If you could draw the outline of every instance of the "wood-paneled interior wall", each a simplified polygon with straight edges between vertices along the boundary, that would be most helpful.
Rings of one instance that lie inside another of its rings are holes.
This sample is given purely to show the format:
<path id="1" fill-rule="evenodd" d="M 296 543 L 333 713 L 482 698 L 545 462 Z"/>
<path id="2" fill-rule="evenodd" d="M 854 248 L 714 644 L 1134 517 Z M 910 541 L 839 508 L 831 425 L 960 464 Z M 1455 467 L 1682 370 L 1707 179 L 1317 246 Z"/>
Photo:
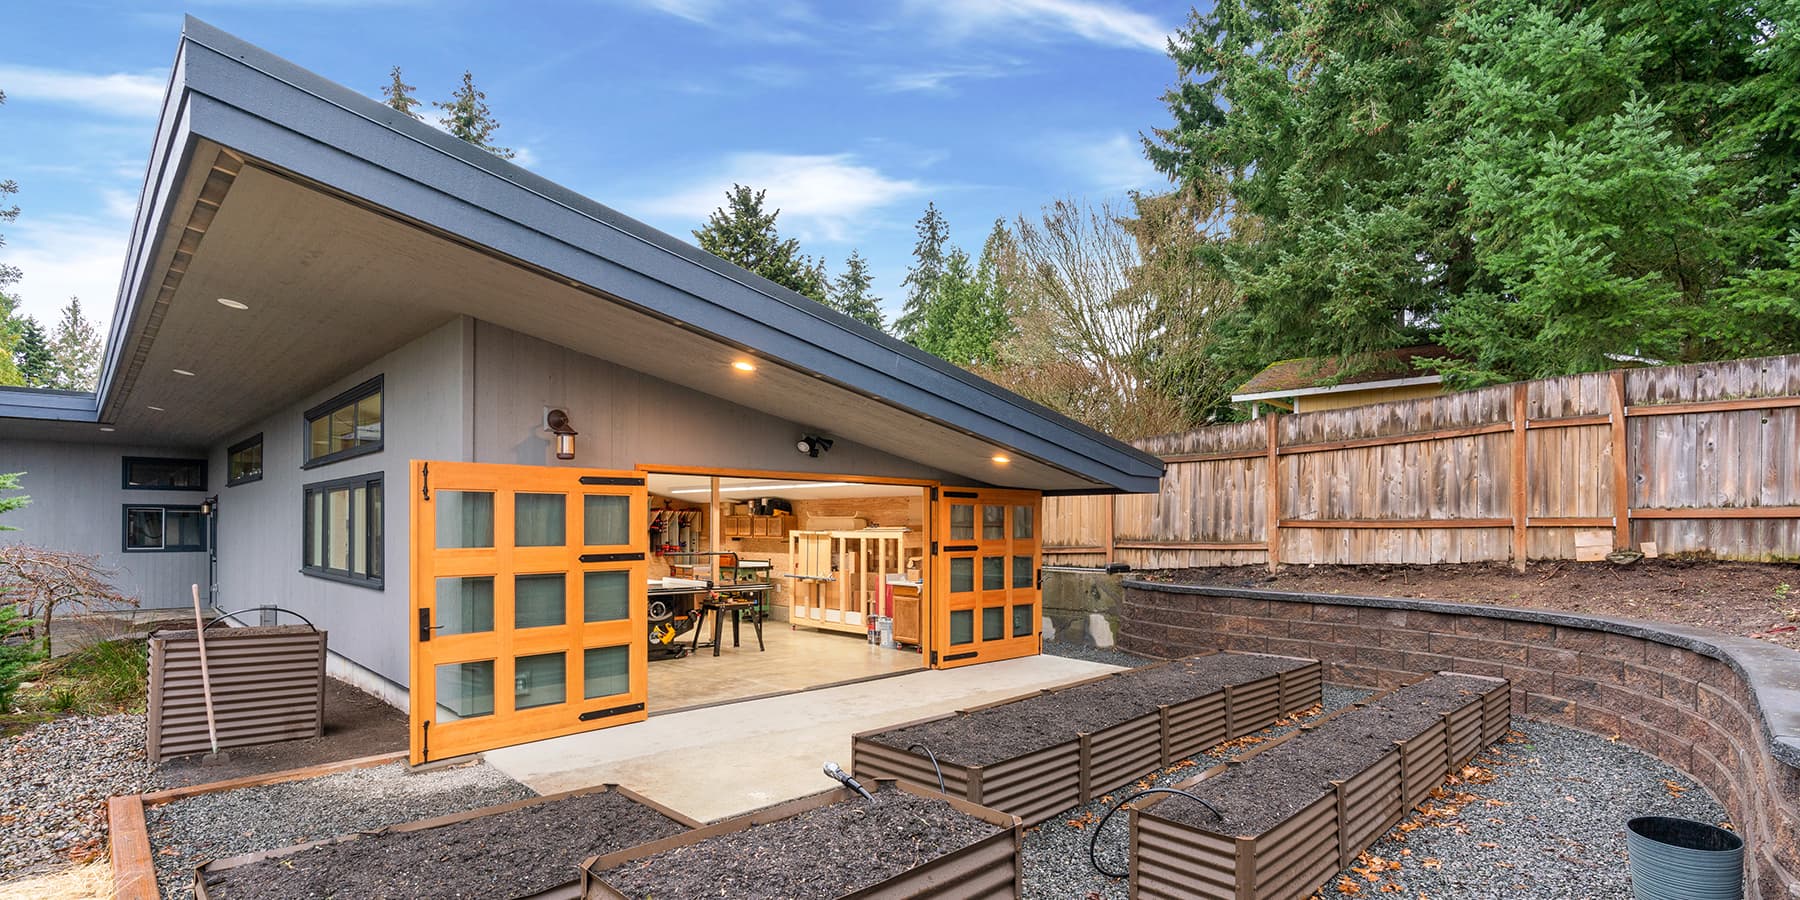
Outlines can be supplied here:
<path id="1" fill-rule="evenodd" d="M 1116 560 L 1140 569 L 1278 563 L 1439 563 L 1574 559 L 1577 532 L 1606 531 L 1615 547 L 1655 542 L 1660 553 L 1752 560 L 1800 560 L 1800 355 L 1680 366 L 1621 370 L 1517 383 L 1429 398 L 1222 425 L 1139 441 L 1138 446 L 1165 459 L 1167 470 L 1157 494 L 1044 498 L 1044 556 L 1047 564 L 1090 565 Z"/>

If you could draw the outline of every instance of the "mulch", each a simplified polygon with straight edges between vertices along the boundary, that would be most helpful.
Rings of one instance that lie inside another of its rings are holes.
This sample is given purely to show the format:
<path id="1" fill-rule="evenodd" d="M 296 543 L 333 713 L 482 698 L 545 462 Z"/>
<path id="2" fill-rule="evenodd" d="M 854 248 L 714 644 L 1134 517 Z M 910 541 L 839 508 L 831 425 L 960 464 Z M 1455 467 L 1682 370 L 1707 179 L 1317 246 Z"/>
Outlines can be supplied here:
<path id="1" fill-rule="evenodd" d="M 408 749 L 408 719 L 405 713 L 344 682 L 329 677 L 325 679 L 324 736 L 317 738 L 227 749 L 224 761 L 203 765 L 203 754 L 168 760 L 159 765 L 152 779 L 158 788 L 180 787 L 295 769 Z"/>
<path id="2" fill-rule="evenodd" d="M 916 742 L 929 748 L 940 761 L 972 765 L 990 765 L 1073 740 L 1078 733 L 1093 733 L 1155 712 L 1159 706 L 1176 704 L 1223 689 L 1226 685 L 1246 682 L 1309 664 L 1305 661 L 1279 657 L 1222 653 L 1174 660 L 1167 664 L 1125 671 L 1098 681 L 872 735 L 869 739 L 903 751 Z"/>
<path id="3" fill-rule="evenodd" d="M 944 802 L 894 790 L 875 791 L 873 801 L 858 798 L 816 808 L 785 819 L 676 848 L 601 873 L 600 879 L 629 898 L 728 897 L 737 900 L 794 900 L 841 897 L 886 880 L 1000 832 L 1000 827 L 960 812 Z"/>
<path id="4" fill-rule="evenodd" d="M 1535 562 L 1519 573 L 1506 564 L 1288 566 L 1273 574 L 1259 566 L 1159 570 L 1145 573 L 1152 580 L 1288 591 L 1412 598 L 1544 609 L 1690 625 L 1728 634 L 1752 637 L 1800 651 L 1800 565 L 1658 558 L 1623 565 L 1613 563 Z"/>
<path id="5" fill-rule="evenodd" d="M 583 859 L 682 833 L 686 827 L 652 808 L 612 791 L 551 801 L 424 830 L 373 834 L 218 871 L 207 879 L 207 894 L 216 900 L 309 900 L 321 897 L 405 897 L 420 900 L 492 900 L 528 896 L 576 880 Z"/>

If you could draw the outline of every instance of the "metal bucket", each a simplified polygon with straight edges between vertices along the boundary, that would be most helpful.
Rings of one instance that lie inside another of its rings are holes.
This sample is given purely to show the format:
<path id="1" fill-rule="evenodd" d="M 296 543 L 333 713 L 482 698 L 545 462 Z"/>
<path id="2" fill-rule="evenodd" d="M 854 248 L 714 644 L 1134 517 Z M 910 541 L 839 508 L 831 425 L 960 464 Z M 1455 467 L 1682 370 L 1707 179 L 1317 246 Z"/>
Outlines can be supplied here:
<path id="1" fill-rule="evenodd" d="M 1627 824 L 1626 837 L 1634 900 L 1742 900 L 1744 841 L 1739 834 L 1706 823 L 1674 817 L 1648 816 L 1631 819 Z"/>
<path id="2" fill-rule="evenodd" d="M 886 616 L 876 617 L 877 629 L 879 637 L 879 645 L 884 648 L 892 649 L 896 647 L 893 630 L 893 618 Z"/>

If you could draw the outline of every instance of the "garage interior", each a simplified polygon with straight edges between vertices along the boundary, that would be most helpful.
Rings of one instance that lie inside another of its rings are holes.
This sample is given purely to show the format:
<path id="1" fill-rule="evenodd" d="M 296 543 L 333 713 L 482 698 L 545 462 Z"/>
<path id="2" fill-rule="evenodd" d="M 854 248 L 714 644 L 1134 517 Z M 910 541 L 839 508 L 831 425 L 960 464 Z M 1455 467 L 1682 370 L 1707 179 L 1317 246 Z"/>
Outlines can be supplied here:
<path id="1" fill-rule="evenodd" d="M 917 485 L 802 480 L 777 477 L 651 472 L 645 477 L 650 500 L 649 707 L 653 715 L 924 670 L 923 642 L 927 488 Z M 729 612 L 704 608 L 707 597 L 737 607 Z"/>

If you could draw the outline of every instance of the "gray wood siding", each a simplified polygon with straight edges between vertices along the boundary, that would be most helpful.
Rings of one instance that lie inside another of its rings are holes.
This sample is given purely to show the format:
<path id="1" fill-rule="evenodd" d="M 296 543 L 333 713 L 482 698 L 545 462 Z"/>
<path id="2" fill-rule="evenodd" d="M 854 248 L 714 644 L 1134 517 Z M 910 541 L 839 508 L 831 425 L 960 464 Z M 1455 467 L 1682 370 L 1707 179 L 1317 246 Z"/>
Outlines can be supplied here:
<path id="1" fill-rule="evenodd" d="M 641 464 L 733 468 L 792 473 L 843 474 L 937 480 L 964 485 L 970 480 L 841 439 L 816 460 L 797 452 L 794 445 L 806 430 L 803 426 L 486 322 L 477 322 L 474 347 L 475 436 L 471 459 L 477 462 L 631 469 Z M 540 431 L 546 406 L 566 408 L 578 433 L 576 459 L 563 463 L 555 459 L 550 439 Z M 735 377 L 731 371 L 720 371 L 719 379 Z M 817 426 L 829 436 L 829 422 Z"/>
<path id="2" fill-rule="evenodd" d="M 330 649 L 400 685 L 409 684 L 410 537 L 408 484 L 411 459 L 461 459 L 468 424 L 463 373 L 468 320 L 457 320 L 430 332 L 322 388 L 299 397 L 281 410 L 226 434 L 212 450 L 210 484 L 220 485 L 219 604 L 227 610 L 271 604 L 297 610 L 331 635 Z M 338 582 L 301 574 L 303 485 L 378 472 L 384 477 L 384 585 L 381 589 Z M 383 375 L 384 445 L 380 452 L 303 470 L 304 411 L 378 374 Z M 226 447 L 260 431 L 264 438 L 264 475 L 261 481 L 224 488 Z"/>
<path id="3" fill-rule="evenodd" d="M 113 571 L 113 585 L 124 595 L 137 597 L 144 608 L 182 607 L 191 604 L 190 584 L 207 584 L 207 554 L 203 552 L 124 552 L 123 547 L 123 507 L 127 504 L 164 505 L 199 505 L 207 492 L 122 489 L 122 458 L 128 456 L 204 458 L 201 450 L 145 446 L 9 440 L 0 435 L 0 473 L 24 472 L 21 483 L 32 503 L 0 517 L 0 524 L 19 530 L 0 532 L 0 543 L 39 545 L 59 550 L 98 555 L 100 564 Z M 222 485 L 222 475 L 208 473 L 209 489 Z"/>

